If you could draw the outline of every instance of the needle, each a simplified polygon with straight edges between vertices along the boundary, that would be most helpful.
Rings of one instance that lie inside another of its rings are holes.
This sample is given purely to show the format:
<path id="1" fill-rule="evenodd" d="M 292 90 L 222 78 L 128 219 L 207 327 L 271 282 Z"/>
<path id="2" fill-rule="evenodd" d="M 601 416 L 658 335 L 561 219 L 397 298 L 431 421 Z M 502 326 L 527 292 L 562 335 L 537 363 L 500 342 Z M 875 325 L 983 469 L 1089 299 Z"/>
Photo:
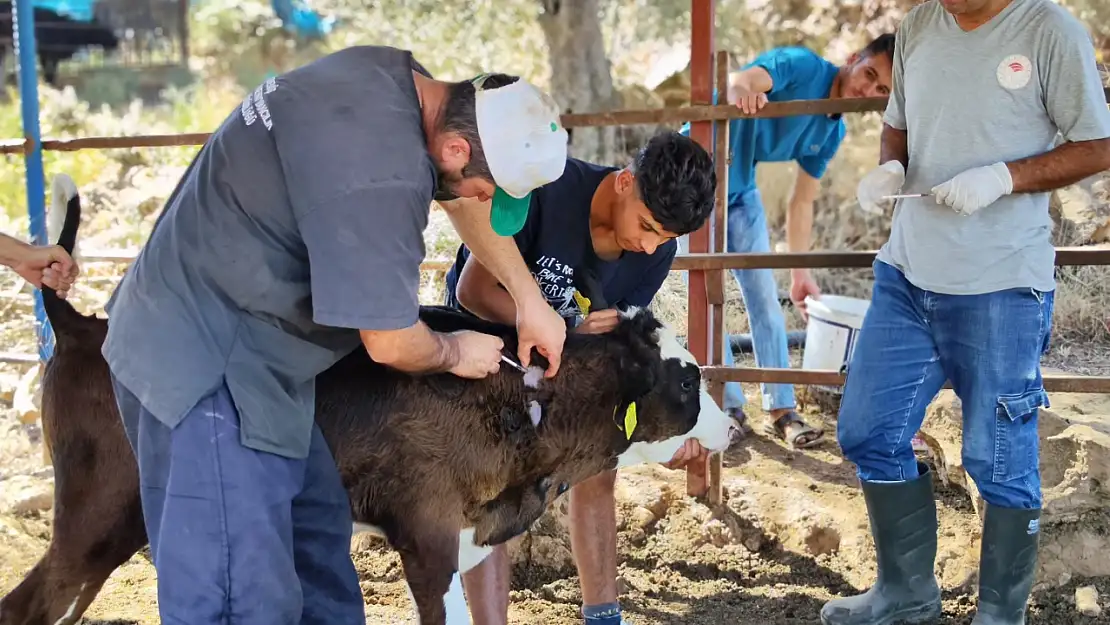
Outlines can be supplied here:
<path id="1" fill-rule="evenodd" d="M 914 194 L 902 194 L 890 195 L 882 196 L 882 199 L 898 199 L 911 198 L 928 197 L 932 195 L 929 193 L 918 193 Z"/>
<path id="2" fill-rule="evenodd" d="M 524 367 L 507 357 L 506 355 L 502 354 L 501 356 L 501 360 L 516 369 L 525 374 L 527 371 Z"/>

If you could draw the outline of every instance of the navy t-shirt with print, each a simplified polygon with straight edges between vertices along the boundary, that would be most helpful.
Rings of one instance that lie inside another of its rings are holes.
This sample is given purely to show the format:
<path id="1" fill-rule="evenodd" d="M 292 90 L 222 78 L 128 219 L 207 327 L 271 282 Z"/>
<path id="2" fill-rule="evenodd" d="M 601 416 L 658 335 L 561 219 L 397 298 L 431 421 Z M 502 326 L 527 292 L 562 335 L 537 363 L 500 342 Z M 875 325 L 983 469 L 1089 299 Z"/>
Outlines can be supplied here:
<path id="1" fill-rule="evenodd" d="M 581 314 L 575 299 L 574 268 L 583 265 L 588 253 L 592 253 L 589 223 L 591 204 L 594 194 L 604 178 L 618 168 L 596 165 L 568 157 L 563 175 L 558 179 L 534 191 L 527 220 L 524 226 L 514 237 L 523 258 L 548 302 L 569 323 Z M 677 243 L 672 239 L 659 246 L 654 254 L 626 251 L 617 259 L 610 261 L 598 259 L 595 266 L 605 299 L 612 305 L 622 308 L 629 306 L 647 307 L 666 278 L 677 250 Z M 445 305 L 460 309 L 456 294 L 457 279 L 470 253 L 464 244 L 458 249 L 455 264 L 447 271 Z"/>

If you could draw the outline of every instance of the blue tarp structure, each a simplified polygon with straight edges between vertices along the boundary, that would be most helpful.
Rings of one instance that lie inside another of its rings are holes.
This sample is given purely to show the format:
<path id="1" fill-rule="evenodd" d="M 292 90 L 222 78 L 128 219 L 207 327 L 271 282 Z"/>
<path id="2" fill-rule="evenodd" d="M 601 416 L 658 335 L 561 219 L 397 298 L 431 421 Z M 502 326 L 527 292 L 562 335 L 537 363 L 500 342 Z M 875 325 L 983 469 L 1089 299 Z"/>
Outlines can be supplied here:
<path id="1" fill-rule="evenodd" d="M 43 8 L 50 9 L 58 13 L 79 21 L 91 21 L 93 17 L 93 0 L 33 0 L 32 5 L 37 8 Z"/>
<path id="2" fill-rule="evenodd" d="M 301 37 L 309 39 L 320 39 L 330 33 L 335 23 L 334 17 L 324 17 L 310 7 L 307 0 L 270 0 L 272 8 L 287 30 Z M 91 21 L 93 17 L 93 7 L 95 0 L 33 0 L 32 6 L 46 8 L 79 21 Z M 194 3 L 199 0 L 189 0 Z"/>
<path id="3" fill-rule="evenodd" d="M 335 17 L 323 17 L 318 13 L 310 8 L 307 0 L 270 0 L 276 14 L 282 21 L 285 28 L 301 37 L 309 39 L 317 39 L 325 37 L 332 29 L 335 23 Z M 53 0 L 51 1 L 64 2 L 68 0 Z"/>

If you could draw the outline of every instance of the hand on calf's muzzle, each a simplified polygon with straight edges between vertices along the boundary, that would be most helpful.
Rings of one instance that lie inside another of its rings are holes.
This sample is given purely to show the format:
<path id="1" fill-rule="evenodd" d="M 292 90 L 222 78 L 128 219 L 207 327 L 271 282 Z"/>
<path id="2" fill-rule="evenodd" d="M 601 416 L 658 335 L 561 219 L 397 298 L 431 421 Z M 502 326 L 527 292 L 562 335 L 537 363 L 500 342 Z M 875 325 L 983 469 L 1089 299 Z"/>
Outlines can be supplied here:
<path id="1" fill-rule="evenodd" d="M 702 461 L 706 460 L 709 454 L 707 450 L 694 438 L 690 438 L 685 441 L 682 447 L 680 447 L 669 462 L 663 464 L 663 466 L 669 469 L 677 469 L 682 468 L 696 460 Z"/>

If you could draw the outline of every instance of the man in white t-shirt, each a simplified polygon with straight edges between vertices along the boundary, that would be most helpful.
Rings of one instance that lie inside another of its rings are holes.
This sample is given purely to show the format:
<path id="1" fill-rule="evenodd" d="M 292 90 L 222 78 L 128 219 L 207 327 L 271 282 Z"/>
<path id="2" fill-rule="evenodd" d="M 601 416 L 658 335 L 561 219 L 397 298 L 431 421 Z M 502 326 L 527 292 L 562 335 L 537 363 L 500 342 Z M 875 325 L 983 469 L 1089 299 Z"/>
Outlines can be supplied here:
<path id="1" fill-rule="evenodd" d="M 878 559 L 877 583 L 865 593 L 828 602 L 820 612 L 823 625 L 886 625 L 896 622 L 927 622 L 941 615 L 940 593 L 934 574 L 937 520 L 929 469 L 916 461 L 911 442 L 933 397 L 949 379 L 963 406 L 963 464 L 986 502 L 980 565 L 978 609 L 972 625 L 1022 625 L 1035 571 L 1042 500 L 1038 463 L 1038 409 L 1049 405 L 1039 366 L 1050 336 L 1055 281 L 1049 192 L 1110 168 L 1110 118 L 1089 35 L 1075 18 L 1051 0 L 930 0 L 911 9 L 900 26 L 895 50 L 893 90 L 884 116 L 880 166 L 865 176 L 858 188 L 861 207 L 879 211 L 882 196 L 898 193 L 928 195 L 897 201 L 890 238 L 877 255 L 872 301 L 850 364 L 839 417 L 838 438 L 846 458 L 856 464 L 867 506 Z"/>

